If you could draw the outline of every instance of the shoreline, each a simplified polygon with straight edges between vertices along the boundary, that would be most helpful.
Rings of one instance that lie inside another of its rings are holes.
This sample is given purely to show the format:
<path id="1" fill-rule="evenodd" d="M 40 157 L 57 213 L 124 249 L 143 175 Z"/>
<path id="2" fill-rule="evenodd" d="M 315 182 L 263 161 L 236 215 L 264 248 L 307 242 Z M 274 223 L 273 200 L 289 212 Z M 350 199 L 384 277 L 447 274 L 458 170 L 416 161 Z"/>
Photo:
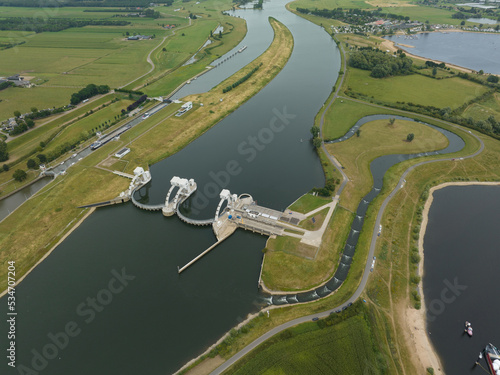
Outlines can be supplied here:
<path id="1" fill-rule="evenodd" d="M 427 328 L 425 297 L 423 293 L 423 285 L 421 281 L 418 286 L 418 290 L 422 300 L 421 310 L 417 310 L 411 306 L 407 306 L 404 318 L 406 325 L 406 333 L 409 337 L 407 342 L 417 355 L 417 361 L 425 368 L 430 367 L 434 368 L 435 374 L 444 374 L 442 367 L 441 360 L 429 336 L 430 334 Z M 421 259 L 418 270 L 418 274 L 422 279 L 424 275 L 423 265 L 424 263 L 424 252 L 423 241 L 426 232 L 428 221 L 428 215 L 434 199 L 433 194 L 435 191 L 452 186 L 464 186 L 483 185 L 500 186 L 500 182 L 490 182 L 468 181 L 466 182 L 447 182 L 432 187 L 429 191 L 429 195 L 424 207 L 422 214 L 422 221 L 418 243 L 418 248 Z"/>
<path id="2" fill-rule="evenodd" d="M 427 61 L 431 61 L 438 64 L 443 63 L 448 67 L 467 73 L 472 73 L 474 74 L 478 72 L 475 70 L 447 62 L 434 59 L 428 58 L 414 54 L 403 49 L 397 46 L 395 41 L 390 40 L 382 38 L 383 42 L 381 43 L 381 47 L 390 51 L 394 52 L 398 50 L 402 50 L 407 56 L 418 60 Z M 405 47 L 408 48 L 414 48 L 413 46 L 411 47 Z M 458 30 L 458 31 L 465 32 L 465 31 Z M 401 45 L 403 44 L 397 43 Z"/>
<path id="3" fill-rule="evenodd" d="M 88 212 L 83 215 L 73 227 L 69 229 L 67 233 L 64 234 L 50 249 L 20 278 L 16 282 L 14 287 L 16 287 L 40 264 L 55 250 L 58 246 L 84 222 L 96 209 L 94 206 Z M 7 294 L 8 289 L 3 290 L 5 291 L 0 292 L 0 298 Z M 68 225 L 72 224 L 70 222 Z"/>

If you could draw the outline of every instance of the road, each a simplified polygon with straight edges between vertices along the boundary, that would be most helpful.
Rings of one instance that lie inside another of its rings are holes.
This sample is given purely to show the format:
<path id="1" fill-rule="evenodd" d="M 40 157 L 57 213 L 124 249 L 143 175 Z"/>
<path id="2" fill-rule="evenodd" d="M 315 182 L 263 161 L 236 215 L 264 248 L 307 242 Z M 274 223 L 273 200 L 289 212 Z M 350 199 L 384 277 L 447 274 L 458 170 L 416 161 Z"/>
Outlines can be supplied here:
<path id="1" fill-rule="evenodd" d="M 323 318 L 328 316 L 332 312 L 342 309 L 350 304 L 355 302 L 361 295 L 365 288 L 369 278 L 371 265 L 375 251 L 379 228 L 386 207 L 399 190 L 403 188 L 407 175 L 417 167 L 434 162 L 450 161 L 454 158 L 440 158 L 442 159 L 426 160 L 413 165 L 404 171 L 396 187 L 386 198 L 383 202 L 378 212 L 372 235 L 368 256 L 362 278 L 358 287 L 352 296 L 342 304 L 334 308 L 321 313 L 313 314 L 292 320 L 276 327 L 261 336 L 245 347 L 209 374 L 212 375 L 219 375 L 258 346 L 270 338 L 284 330 L 299 324 L 311 321 L 314 318 Z M 335 99 L 341 98 L 338 94 L 343 83 L 346 71 L 345 54 L 342 46 L 340 46 L 344 63 L 344 73 L 341 78 L 340 82 L 332 98 L 326 106 L 320 119 L 320 135 L 322 138 L 322 130 L 325 114 Z M 348 180 L 346 175 L 334 157 L 328 153 L 323 143 L 322 148 L 330 160 L 343 175 L 343 181 L 336 195 L 340 195 Z M 484 142 L 477 136 L 469 132 L 472 136 L 476 138 L 480 144 L 480 148 L 473 154 L 463 157 L 464 159 L 474 157 L 480 154 L 484 149 Z M 438 120 L 429 116 L 418 115 L 419 116 L 441 122 L 465 132 L 460 126 L 444 121 Z M 372 104 L 349 98 L 343 98 L 365 104 L 394 111 L 394 109 Z M 396 111 L 410 115 L 415 117 L 415 113 L 399 110 Z"/>

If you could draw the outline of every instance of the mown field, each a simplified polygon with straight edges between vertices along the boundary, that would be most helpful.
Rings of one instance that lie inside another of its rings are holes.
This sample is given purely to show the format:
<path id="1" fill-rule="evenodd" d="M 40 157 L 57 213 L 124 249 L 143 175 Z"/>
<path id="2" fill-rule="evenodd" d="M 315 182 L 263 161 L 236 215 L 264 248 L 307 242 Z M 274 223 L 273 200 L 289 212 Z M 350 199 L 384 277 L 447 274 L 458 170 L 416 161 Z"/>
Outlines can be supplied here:
<path id="1" fill-rule="evenodd" d="M 397 76 L 380 79 L 370 77 L 370 71 L 350 68 L 348 78 L 347 86 L 351 88 L 353 92 L 360 93 L 368 97 L 372 97 L 380 101 L 396 103 L 397 102 L 409 102 L 426 106 L 433 106 L 439 108 L 449 107 L 453 109 L 474 98 L 482 94 L 487 91 L 486 87 L 473 82 L 458 78 L 453 78 L 440 80 L 436 80 L 428 77 L 415 74 L 404 76 Z M 453 92 L 453 96 L 448 94 Z"/>
<path id="2" fill-rule="evenodd" d="M 70 103 L 71 94 L 79 89 L 62 87 L 64 88 L 42 87 L 24 88 L 10 88 L 0 91 L 0 122 L 9 118 L 14 117 L 14 111 L 19 111 L 23 113 L 31 112 L 30 108 L 35 107 L 40 110 L 43 109 L 62 106 Z"/>

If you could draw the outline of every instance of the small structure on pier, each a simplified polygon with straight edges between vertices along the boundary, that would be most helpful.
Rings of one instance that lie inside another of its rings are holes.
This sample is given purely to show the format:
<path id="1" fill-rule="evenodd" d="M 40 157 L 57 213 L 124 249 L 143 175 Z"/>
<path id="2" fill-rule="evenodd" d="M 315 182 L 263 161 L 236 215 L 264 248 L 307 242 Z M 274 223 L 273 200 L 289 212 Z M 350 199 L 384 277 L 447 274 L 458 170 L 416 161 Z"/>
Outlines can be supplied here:
<path id="1" fill-rule="evenodd" d="M 164 216 L 171 216 L 175 214 L 178 206 L 186 200 L 190 195 L 196 191 L 197 185 L 193 178 L 189 180 L 175 176 L 170 180 L 171 186 L 168 192 L 165 202 L 165 206 L 162 210 Z M 175 196 L 172 200 L 170 198 L 172 193 L 175 188 L 179 188 Z"/>

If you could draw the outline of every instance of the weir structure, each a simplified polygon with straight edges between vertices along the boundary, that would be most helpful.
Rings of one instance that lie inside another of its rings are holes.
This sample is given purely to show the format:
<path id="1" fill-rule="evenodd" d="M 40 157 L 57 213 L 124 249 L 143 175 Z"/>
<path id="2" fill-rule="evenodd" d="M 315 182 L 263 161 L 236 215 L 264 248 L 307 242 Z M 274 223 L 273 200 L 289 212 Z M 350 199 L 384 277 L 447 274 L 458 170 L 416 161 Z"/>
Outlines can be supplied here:
<path id="1" fill-rule="evenodd" d="M 149 171 L 145 171 L 142 167 L 138 167 L 134 169 L 134 175 L 116 171 L 114 173 L 132 180 L 127 190 L 123 192 L 116 198 L 109 201 L 90 204 L 82 207 L 97 207 L 126 202 L 130 200 L 138 208 L 150 211 L 162 211 L 164 216 L 171 216 L 175 214 L 185 223 L 197 226 L 212 226 L 217 242 L 211 246 L 197 257 L 183 267 L 178 269 L 179 274 L 231 235 L 238 227 L 257 233 L 268 236 L 285 235 L 285 227 L 290 227 L 288 220 L 282 212 L 257 205 L 250 194 L 232 194 L 228 189 L 223 189 L 219 195 L 220 199 L 214 217 L 202 220 L 190 218 L 181 213 L 180 207 L 197 189 L 197 185 L 194 179 L 187 179 L 174 176 L 170 181 L 171 186 L 168 192 L 164 203 L 153 205 L 139 202 L 133 195 L 151 181 L 151 175 Z"/>

